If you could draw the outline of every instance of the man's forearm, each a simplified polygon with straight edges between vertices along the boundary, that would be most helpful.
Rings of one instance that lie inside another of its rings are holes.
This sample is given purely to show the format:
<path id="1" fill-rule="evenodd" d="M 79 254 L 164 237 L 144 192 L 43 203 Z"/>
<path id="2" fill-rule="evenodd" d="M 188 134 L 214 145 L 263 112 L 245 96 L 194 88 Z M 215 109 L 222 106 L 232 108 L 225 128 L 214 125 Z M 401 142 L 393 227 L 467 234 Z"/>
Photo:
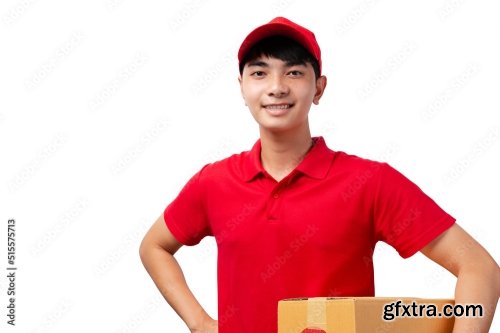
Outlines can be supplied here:
<path id="1" fill-rule="evenodd" d="M 483 317 L 456 317 L 453 333 L 488 333 L 491 325 L 499 297 L 500 282 L 498 268 L 495 264 L 487 267 L 465 270 L 459 273 L 455 293 L 455 304 L 481 304 L 483 311 Z"/>
<path id="2" fill-rule="evenodd" d="M 182 271 L 176 259 L 169 253 L 160 247 L 150 246 L 143 246 L 140 253 L 143 264 L 151 277 L 163 296 L 170 305 L 182 319 L 191 331 L 192 331 L 205 320 L 210 318 L 206 312 L 201 306 L 192 293 L 187 284 Z"/>

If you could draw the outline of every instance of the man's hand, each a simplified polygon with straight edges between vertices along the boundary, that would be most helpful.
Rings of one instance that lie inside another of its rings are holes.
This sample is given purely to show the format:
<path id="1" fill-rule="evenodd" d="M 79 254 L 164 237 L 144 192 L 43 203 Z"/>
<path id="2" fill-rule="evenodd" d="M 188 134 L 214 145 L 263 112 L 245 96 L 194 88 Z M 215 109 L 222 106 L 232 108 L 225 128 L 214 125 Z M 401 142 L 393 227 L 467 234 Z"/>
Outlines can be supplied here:
<path id="1" fill-rule="evenodd" d="M 218 321 L 211 318 L 209 318 L 204 321 L 201 324 L 199 328 L 192 329 L 190 333 L 218 333 Z"/>

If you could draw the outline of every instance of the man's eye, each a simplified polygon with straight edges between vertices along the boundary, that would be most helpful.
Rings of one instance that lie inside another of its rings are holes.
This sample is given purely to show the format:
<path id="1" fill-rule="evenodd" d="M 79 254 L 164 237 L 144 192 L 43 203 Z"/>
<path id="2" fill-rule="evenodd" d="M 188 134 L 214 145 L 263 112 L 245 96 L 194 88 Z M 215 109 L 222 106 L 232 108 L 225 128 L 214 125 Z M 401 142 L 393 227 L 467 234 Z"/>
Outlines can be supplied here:
<path id="1" fill-rule="evenodd" d="M 292 76 L 300 76 L 304 74 L 301 71 L 297 70 L 293 70 L 289 72 L 289 75 Z"/>
<path id="2" fill-rule="evenodd" d="M 262 71 L 256 71 L 252 73 L 251 72 L 251 76 L 260 77 L 264 76 L 265 73 Z"/>

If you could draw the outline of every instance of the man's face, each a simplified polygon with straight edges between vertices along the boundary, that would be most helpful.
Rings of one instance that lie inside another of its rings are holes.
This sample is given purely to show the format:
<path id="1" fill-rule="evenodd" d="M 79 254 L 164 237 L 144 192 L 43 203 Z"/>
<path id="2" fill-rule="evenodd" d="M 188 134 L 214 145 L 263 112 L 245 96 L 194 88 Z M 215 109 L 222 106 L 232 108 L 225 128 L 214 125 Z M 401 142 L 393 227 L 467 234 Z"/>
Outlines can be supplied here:
<path id="1" fill-rule="evenodd" d="M 326 77 L 322 76 L 316 80 L 314 71 L 310 63 L 298 64 L 288 63 L 276 58 L 260 57 L 246 63 L 242 74 L 239 79 L 242 95 L 254 118 L 262 129 L 267 129 L 273 131 L 286 131 L 295 129 L 301 126 L 308 126 L 307 117 L 312 103 L 318 104 L 326 85 Z"/>

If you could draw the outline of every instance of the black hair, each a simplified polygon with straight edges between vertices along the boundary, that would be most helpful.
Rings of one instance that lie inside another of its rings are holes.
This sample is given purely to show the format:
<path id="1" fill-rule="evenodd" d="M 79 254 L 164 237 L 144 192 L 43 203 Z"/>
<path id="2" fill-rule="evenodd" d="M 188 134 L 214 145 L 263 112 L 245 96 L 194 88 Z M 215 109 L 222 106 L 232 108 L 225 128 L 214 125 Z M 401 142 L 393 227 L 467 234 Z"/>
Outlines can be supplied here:
<path id="1" fill-rule="evenodd" d="M 307 49 L 293 39 L 279 35 L 265 38 L 260 41 L 251 47 L 249 51 L 245 55 L 239 65 L 240 74 L 242 74 L 245 64 L 259 57 L 263 56 L 275 58 L 287 62 L 298 64 L 303 64 L 310 63 L 313 68 L 315 75 L 315 79 L 319 78 L 320 74 L 319 66 L 318 62 Z"/>

